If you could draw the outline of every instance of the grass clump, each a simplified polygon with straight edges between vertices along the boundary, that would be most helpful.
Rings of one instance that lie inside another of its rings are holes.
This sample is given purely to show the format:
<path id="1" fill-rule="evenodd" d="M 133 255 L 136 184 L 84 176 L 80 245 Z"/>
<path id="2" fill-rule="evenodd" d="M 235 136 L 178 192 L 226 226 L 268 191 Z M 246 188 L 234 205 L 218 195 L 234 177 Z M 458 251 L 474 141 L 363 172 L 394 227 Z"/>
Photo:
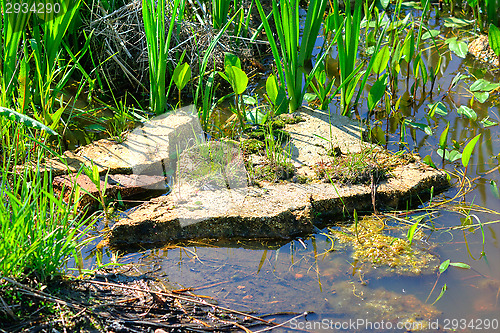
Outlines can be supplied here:
<path id="1" fill-rule="evenodd" d="M 316 164 L 315 169 L 317 178 L 326 182 L 335 181 L 344 184 L 352 185 L 357 184 L 371 184 L 372 181 L 376 183 L 380 181 L 391 177 L 391 172 L 396 167 L 400 165 L 405 165 L 415 160 L 413 156 L 407 154 L 400 156 L 390 154 L 386 152 L 367 150 L 353 153 L 343 154 L 339 147 L 334 147 L 328 151 L 329 160 L 325 162 L 320 162 Z"/>

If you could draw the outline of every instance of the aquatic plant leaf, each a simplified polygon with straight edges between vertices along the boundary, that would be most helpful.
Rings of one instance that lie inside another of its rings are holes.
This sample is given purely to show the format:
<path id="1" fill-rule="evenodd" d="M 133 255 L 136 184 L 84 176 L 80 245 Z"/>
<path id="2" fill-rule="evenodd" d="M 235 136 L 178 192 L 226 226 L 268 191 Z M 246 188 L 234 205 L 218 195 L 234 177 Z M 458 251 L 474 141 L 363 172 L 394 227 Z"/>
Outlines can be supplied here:
<path id="1" fill-rule="evenodd" d="M 0 107 L 0 116 L 4 117 L 16 122 L 24 125 L 28 127 L 42 130 L 52 135 L 58 135 L 58 133 L 53 130 L 49 127 L 38 121 L 30 117 L 10 109 L 4 107 Z"/>
<path id="2" fill-rule="evenodd" d="M 441 102 L 437 102 L 437 103 L 426 105 L 428 106 L 430 110 L 428 113 L 429 117 L 433 117 L 436 113 L 439 115 L 444 116 L 448 114 L 448 111 L 445 105 Z"/>
<path id="3" fill-rule="evenodd" d="M 462 105 L 457 109 L 457 113 L 463 115 L 472 120 L 476 120 L 477 119 L 477 115 L 476 112 L 472 109 L 464 105 Z"/>
<path id="4" fill-rule="evenodd" d="M 447 287 L 446 283 L 445 283 L 442 288 L 440 294 L 437 298 L 432 304 L 433 305 L 443 296 L 447 289 Z"/>
<path id="5" fill-rule="evenodd" d="M 476 144 L 481 136 L 481 134 L 479 134 L 475 137 L 466 145 L 462 154 L 462 165 L 465 167 L 467 167 L 469 163 L 470 159 L 471 156 Z"/>
<path id="6" fill-rule="evenodd" d="M 470 90 L 473 92 L 480 91 L 488 92 L 498 88 L 500 87 L 500 83 L 493 83 L 483 79 L 478 79 L 470 86 Z"/>
<path id="7" fill-rule="evenodd" d="M 377 54 L 372 68 L 373 72 L 379 75 L 380 74 L 387 68 L 388 63 L 390 56 L 390 51 L 388 45 L 385 45 Z"/>
<path id="8" fill-rule="evenodd" d="M 239 95 L 243 93 L 246 89 L 249 81 L 248 77 L 244 71 L 237 67 L 231 65 L 226 67 L 225 68 L 226 74 L 232 87 L 234 92 Z"/>
<path id="9" fill-rule="evenodd" d="M 436 169 L 437 169 L 437 167 L 430 156 L 431 155 L 427 155 L 423 158 L 422 162 Z"/>
<path id="10" fill-rule="evenodd" d="M 444 150 L 444 154 L 445 154 L 444 158 L 449 161 L 452 162 L 454 162 L 458 160 L 462 157 L 462 155 L 459 151 L 455 150 L 447 151 L 449 150 Z M 437 154 L 441 157 L 443 157 L 443 148 L 442 150 L 441 148 L 437 150 Z"/>
<path id="11" fill-rule="evenodd" d="M 439 147 L 443 150 L 445 150 L 447 145 L 446 143 L 449 129 L 450 124 L 449 121 L 446 127 L 443 131 L 440 137 L 439 142 Z"/>
<path id="12" fill-rule="evenodd" d="M 428 135 L 432 135 L 433 134 L 432 130 L 429 125 L 420 123 L 413 122 L 407 121 L 406 124 L 411 126 L 415 128 L 417 128 L 423 131 Z"/>
<path id="13" fill-rule="evenodd" d="M 474 92 L 474 96 L 478 102 L 482 103 L 486 102 L 486 101 L 489 97 L 489 93 L 487 92 Z"/>
<path id="14" fill-rule="evenodd" d="M 468 52 L 468 47 L 466 43 L 461 41 L 458 41 L 456 37 L 452 37 L 454 38 L 448 38 L 445 42 L 449 47 L 450 51 L 454 52 L 456 55 L 462 58 L 465 58 Z"/>
<path id="15" fill-rule="evenodd" d="M 389 4 L 390 2 L 390 0 L 378 0 L 377 3 L 377 5 L 379 5 L 385 10 Z"/>
<path id="16" fill-rule="evenodd" d="M 498 123 L 493 121 L 491 121 L 489 120 L 489 116 L 485 118 L 480 121 L 480 122 L 485 128 L 488 127 L 498 125 Z"/>
<path id="17" fill-rule="evenodd" d="M 278 86 L 276 78 L 274 75 L 270 75 L 266 81 L 266 91 L 272 103 L 274 104 L 276 103 L 276 99 L 278 95 Z"/>
<path id="18" fill-rule="evenodd" d="M 224 67 L 231 65 L 241 69 L 241 63 L 239 58 L 235 54 L 228 52 L 225 53 L 224 62 Z"/>
<path id="19" fill-rule="evenodd" d="M 419 224 L 423 218 L 425 216 L 420 216 L 416 218 L 416 222 L 410 227 L 407 233 L 407 238 L 409 242 L 409 246 L 411 246 L 413 238 Z"/>
<path id="20" fill-rule="evenodd" d="M 387 86 L 386 82 L 385 84 L 386 79 L 386 75 L 384 75 L 384 76 L 378 79 L 371 88 L 369 93 L 368 100 L 368 108 L 371 112 L 372 111 L 376 105 L 381 99 L 384 96 Z"/>
<path id="21" fill-rule="evenodd" d="M 318 95 L 314 93 L 308 93 L 304 94 L 304 100 L 308 102 L 311 102 L 318 98 Z"/>
<path id="22" fill-rule="evenodd" d="M 242 95 L 241 98 L 242 96 L 243 103 L 249 105 L 253 105 L 257 104 L 258 101 L 257 100 L 255 97 L 247 95 Z"/>
<path id="23" fill-rule="evenodd" d="M 454 17 L 443 18 L 445 23 L 444 22 L 445 27 L 454 28 L 461 28 L 465 27 L 474 23 L 474 20 L 470 20 L 462 19 Z"/>
<path id="24" fill-rule="evenodd" d="M 490 183 L 490 188 L 493 195 L 498 199 L 500 199 L 500 192 L 496 183 L 494 180 L 491 180 Z"/>
<path id="25" fill-rule="evenodd" d="M 445 272 L 449 266 L 450 262 L 450 261 L 448 258 L 447 260 L 440 264 L 439 269 L 439 273 L 441 274 Z"/>
<path id="26" fill-rule="evenodd" d="M 465 269 L 469 269 L 471 268 L 470 265 L 464 263 L 458 262 L 450 262 L 450 266 L 458 267 L 461 268 Z"/>
<path id="27" fill-rule="evenodd" d="M 253 124 L 258 125 L 264 125 L 268 118 L 268 113 L 265 113 L 265 114 L 256 109 L 255 110 L 249 111 L 247 113 L 248 120 Z"/>
<path id="28" fill-rule="evenodd" d="M 178 64 L 174 70 L 173 75 L 173 79 L 175 84 L 180 91 L 184 88 L 191 78 L 191 69 L 189 65 L 185 62 L 186 63 Z"/>
<path id="29" fill-rule="evenodd" d="M 489 28 L 488 38 L 490 47 L 491 47 L 495 54 L 500 57 L 500 29 L 497 27 L 492 23 L 490 23 Z"/>
<path id="30" fill-rule="evenodd" d="M 429 30 L 423 34 L 421 39 L 424 40 L 431 38 L 433 38 L 439 35 L 440 31 L 441 30 Z"/>

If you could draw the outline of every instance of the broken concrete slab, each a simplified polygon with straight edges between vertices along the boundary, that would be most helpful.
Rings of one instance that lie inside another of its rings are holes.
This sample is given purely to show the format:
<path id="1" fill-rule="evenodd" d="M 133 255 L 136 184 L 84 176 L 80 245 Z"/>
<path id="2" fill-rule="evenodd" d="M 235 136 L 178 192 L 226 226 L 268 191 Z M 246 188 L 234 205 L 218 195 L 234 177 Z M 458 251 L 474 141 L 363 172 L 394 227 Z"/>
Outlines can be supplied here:
<path id="1" fill-rule="evenodd" d="M 266 184 L 261 188 L 249 187 L 246 193 L 242 193 L 236 189 L 221 189 L 214 191 L 202 191 L 186 186 L 173 191 L 171 195 L 153 199 L 149 202 L 140 206 L 113 226 L 109 240 L 112 245 L 160 243 L 168 241 L 198 238 L 269 238 L 290 239 L 296 236 L 312 232 L 318 216 L 333 217 L 339 220 L 350 215 L 355 209 L 360 212 L 372 210 L 372 196 L 371 187 L 364 185 L 357 185 L 340 187 L 325 183 L 297 184 L 284 182 L 279 184 Z M 414 198 L 418 202 L 418 195 L 424 195 L 433 185 L 436 190 L 447 186 L 446 174 L 424 166 L 403 167 L 396 171 L 399 179 L 389 179 L 382 182 L 377 189 L 376 202 L 395 207 L 402 204 L 405 198 Z M 204 207 L 232 207 L 224 211 Z M 415 178 L 416 172 L 421 175 Z"/>
<path id="2" fill-rule="evenodd" d="M 196 140 L 201 140 L 203 133 L 194 108 L 192 106 L 158 116 L 150 120 L 140 127 L 128 134 L 123 142 L 116 142 L 106 139 L 99 140 L 88 145 L 79 148 L 74 151 L 67 151 L 59 158 L 52 158 L 40 166 L 40 170 L 51 171 L 54 176 L 70 173 L 76 173 L 84 166 L 97 165 L 100 174 L 134 174 L 157 175 L 165 174 L 165 170 L 172 167 L 171 163 L 184 148 Z"/>
<path id="3" fill-rule="evenodd" d="M 316 225 L 321 225 L 320 216 L 327 216 L 339 220 L 350 215 L 355 209 L 359 212 L 373 211 L 373 198 L 377 206 L 397 208 L 410 200 L 420 204 L 433 186 L 436 191 L 449 185 L 446 174 L 416 161 L 399 165 L 392 170 L 392 176 L 376 184 L 366 184 L 349 185 L 315 182 L 300 184 L 288 182 L 277 183 L 260 182 L 261 187 L 252 186 L 235 188 L 220 186 L 214 189 L 206 188 L 186 181 L 177 184 L 170 195 L 156 198 L 140 206 L 114 225 L 109 236 L 110 243 L 115 246 L 159 243 L 178 240 L 198 238 L 263 238 L 286 239 L 312 232 Z M 292 161 L 300 168 L 312 169 L 314 164 L 328 157 L 327 152 L 330 146 L 338 147 L 346 154 L 367 149 L 376 150 L 382 148 L 360 141 L 361 131 L 359 125 L 343 117 L 326 115 L 318 111 L 302 109 L 300 114 L 307 122 L 286 126 L 291 135 Z"/>
<path id="4" fill-rule="evenodd" d="M 115 198 L 119 192 L 122 198 L 126 198 L 138 194 L 147 192 L 153 190 L 165 190 L 167 187 L 166 182 L 168 178 L 160 176 L 136 175 L 121 175 L 108 175 L 106 184 L 105 176 L 101 176 L 99 185 L 101 189 L 105 189 L 104 193 L 107 198 Z M 98 205 L 99 191 L 96 185 L 88 176 L 83 174 L 75 175 L 66 175 L 56 176 L 53 180 L 53 186 L 56 193 L 64 193 L 65 202 L 69 202 L 70 196 L 76 191 L 76 187 L 80 187 L 78 208 L 92 208 Z"/>

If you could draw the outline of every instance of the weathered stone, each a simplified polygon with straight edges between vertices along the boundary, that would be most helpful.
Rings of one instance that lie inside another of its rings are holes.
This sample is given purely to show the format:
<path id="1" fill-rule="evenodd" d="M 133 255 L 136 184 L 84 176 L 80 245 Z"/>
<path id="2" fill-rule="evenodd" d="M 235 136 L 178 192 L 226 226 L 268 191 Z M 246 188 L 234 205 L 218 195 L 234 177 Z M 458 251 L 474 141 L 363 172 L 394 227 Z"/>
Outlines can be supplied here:
<path id="1" fill-rule="evenodd" d="M 468 51 L 477 59 L 483 62 L 489 63 L 495 67 L 500 69 L 500 57 L 496 55 L 490 46 L 488 40 L 488 36 L 484 35 L 481 35 L 468 44 Z"/>
<path id="2" fill-rule="evenodd" d="M 197 238 L 273 238 L 288 239 L 301 234 L 312 232 L 318 216 L 325 215 L 340 219 L 352 213 L 355 208 L 359 212 L 372 210 L 372 187 L 365 185 L 339 186 L 328 183 L 314 183 L 301 185 L 287 182 L 276 184 L 263 182 L 261 188 L 251 187 L 241 189 L 229 189 L 220 187 L 214 190 L 204 189 L 187 184 L 179 184 L 169 196 L 160 197 L 140 206 L 113 226 L 109 241 L 113 245 L 159 243 L 175 240 Z M 377 185 L 376 203 L 396 207 L 412 197 L 418 202 L 418 195 L 425 195 L 433 185 L 437 190 L 448 185 L 446 174 L 419 163 L 397 166 L 393 172 L 394 176 L 383 181 Z M 362 149 L 363 143 L 346 133 L 342 134 L 338 133 L 337 137 L 343 137 L 339 143 L 345 149 Z M 306 159 L 317 160 L 311 152 L 317 146 L 311 146 L 307 154 L 301 154 L 299 145 L 294 144 L 298 151 L 296 162 L 307 166 Z M 301 131 L 295 131 L 295 136 L 301 135 Z M 325 133 L 319 133 L 324 137 Z"/>
<path id="3" fill-rule="evenodd" d="M 119 143 L 106 139 L 99 140 L 88 145 L 81 147 L 74 151 L 67 151 L 59 158 L 50 159 L 40 166 L 40 170 L 50 170 L 54 176 L 70 173 L 76 173 L 84 165 L 89 166 L 93 163 L 97 166 L 100 174 L 135 174 L 158 175 L 164 174 L 165 170 L 172 167 L 171 163 L 182 150 L 194 140 L 199 140 L 202 134 L 201 127 L 196 115 L 192 114 L 193 108 L 189 107 L 153 118 L 142 126 L 129 133 L 124 142 Z"/>
<path id="4" fill-rule="evenodd" d="M 137 194 L 146 192 L 152 190 L 164 190 L 166 187 L 166 178 L 161 176 L 135 175 L 108 175 L 107 184 L 105 182 L 105 176 L 100 176 L 100 186 L 102 190 L 107 185 L 105 191 L 106 197 L 111 199 L 116 197 L 119 192 L 123 198 Z M 53 186 L 56 193 L 64 193 L 64 199 L 68 202 L 71 196 L 76 190 L 75 186 L 80 187 L 79 198 L 79 208 L 93 207 L 98 204 L 97 198 L 99 198 L 99 191 L 95 183 L 86 175 L 81 174 L 77 177 L 76 175 L 66 175 L 56 176 L 53 181 Z"/>

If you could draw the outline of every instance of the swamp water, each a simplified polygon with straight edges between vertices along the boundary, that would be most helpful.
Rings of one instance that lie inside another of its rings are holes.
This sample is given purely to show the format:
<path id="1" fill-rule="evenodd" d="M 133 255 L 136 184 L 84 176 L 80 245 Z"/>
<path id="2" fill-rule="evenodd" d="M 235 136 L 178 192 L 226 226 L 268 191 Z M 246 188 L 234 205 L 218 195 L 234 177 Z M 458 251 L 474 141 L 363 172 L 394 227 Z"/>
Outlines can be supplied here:
<path id="1" fill-rule="evenodd" d="M 327 228 L 313 235 L 284 244 L 261 242 L 234 242 L 226 244 L 191 243 L 123 255 L 117 262 L 134 265 L 134 269 L 147 274 L 175 289 L 193 287 L 193 293 L 213 297 L 221 305 L 243 311 L 251 311 L 260 315 L 272 314 L 265 319 L 276 318 L 276 322 L 282 322 L 306 311 L 311 313 L 288 323 L 288 327 L 307 331 L 340 330 L 351 332 L 383 331 L 391 328 L 395 331 L 416 331 L 421 330 L 497 332 L 500 325 L 500 223 L 500 199 L 493 194 L 491 184 L 500 184 L 500 172 L 497 168 L 500 157 L 500 125 L 486 127 L 478 121 L 488 116 L 491 121 L 500 122 L 500 97 L 497 90 L 484 104 L 475 101 L 473 108 L 476 112 L 478 120 L 471 120 L 455 111 L 461 105 L 468 105 L 471 98 L 469 87 L 475 80 L 471 78 L 461 80 L 445 98 L 446 92 L 457 72 L 499 83 L 499 74 L 490 74 L 477 60 L 458 58 L 441 41 L 439 45 L 443 60 L 432 101 L 419 87 L 416 104 L 405 109 L 406 116 L 416 122 L 425 122 L 429 103 L 440 101 L 447 107 L 449 113 L 431 120 L 432 137 L 418 129 L 406 127 L 405 149 L 417 151 L 421 157 L 429 155 L 437 166 L 441 166 L 441 157 L 436 153 L 440 136 L 449 120 L 450 126 L 448 141 L 467 142 L 478 134 L 482 136 L 473 154 L 467 173 L 470 190 L 462 199 L 455 197 L 459 191 L 457 173 L 463 169 L 458 159 L 455 163 L 445 162 L 445 169 L 452 174 L 452 187 L 433 198 L 434 202 L 450 200 L 448 204 L 434 207 L 427 202 L 409 216 L 423 216 L 420 225 L 435 226 L 435 231 L 423 227 L 421 238 L 413 241 L 413 247 L 424 249 L 440 258 L 430 263 L 428 271 L 395 273 L 385 266 L 376 267 L 353 259 L 353 248 L 343 244 Z M 393 151 L 400 150 L 401 128 L 386 120 L 377 120 L 377 114 L 371 125 L 389 128 L 387 147 Z M 388 216 L 379 216 L 392 236 L 405 239 L 408 227 Z M 450 267 L 438 277 L 438 265 L 448 259 L 453 263 L 461 262 L 470 265 L 470 269 Z M 398 84 L 398 96 L 404 94 L 407 83 L 403 65 Z M 442 36 L 452 37 L 453 29 L 440 28 L 441 21 L 432 19 L 430 25 L 440 29 Z M 437 56 L 435 49 L 430 48 L 424 54 L 425 62 Z M 471 230 L 457 228 L 468 221 L 475 225 Z M 338 113 L 339 105 L 336 101 L 330 106 L 331 112 Z M 103 264 L 110 260 L 110 251 L 104 251 Z M 359 119 L 367 119 L 366 110 L 360 109 Z M 432 305 L 443 289 L 447 289 L 440 299 Z M 90 258 L 95 249 L 89 249 L 87 254 Z M 466 215 L 470 208 L 471 217 L 467 220 Z M 427 96 L 421 103 L 418 96 Z M 478 220 L 482 223 L 484 234 L 478 224 Z M 373 83 L 369 81 L 365 93 Z M 96 259 L 89 259 L 88 266 Z M 409 217 L 402 214 L 397 218 Z"/>

